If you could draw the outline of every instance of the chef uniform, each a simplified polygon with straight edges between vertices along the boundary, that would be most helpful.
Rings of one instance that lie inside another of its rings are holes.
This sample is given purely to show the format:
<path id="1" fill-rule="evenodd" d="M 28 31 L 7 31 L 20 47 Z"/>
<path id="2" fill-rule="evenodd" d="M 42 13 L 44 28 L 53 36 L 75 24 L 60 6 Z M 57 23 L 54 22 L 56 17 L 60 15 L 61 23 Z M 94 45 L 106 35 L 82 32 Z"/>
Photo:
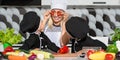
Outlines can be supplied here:
<path id="1" fill-rule="evenodd" d="M 61 31 L 61 29 L 62 31 L 61 26 L 57 26 L 53 25 L 52 28 L 49 28 L 48 25 L 47 25 L 44 32 L 49 38 L 51 41 L 51 42 L 55 43 L 58 47 L 61 47 L 60 43 Z M 60 9 L 64 11 L 66 11 L 67 5 L 67 0 L 51 0 L 51 9 Z"/>
<path id="2" fill-rule="evenodd" d="M 81 50 L 83 47 L 100 47 L 105 50 L 107 48 L 105 44 L 102 42 L 98 40 L 95 40 L 88 36 L 89 28 L 87 21 L 79 17 L 72 17 L 66 22 L 65 27 L 66 25 L 66 30 L 71 37 L 72 35 L 72 39 L 76 41 L 74 45 L 74 50 L 77 51 Z"/>
<path id="3" fill-rule="evenodd" d="M 54 43 L 52 43 L 46 35 L 42 32 L 39 34 L 37 34 L 35 33 L 39 26 L 40 22 L 40 18 L 35 12 L 31 11 L 29 12 L 27 12 L 23 17 L 23 19 L 20 23 L 20 31 L 21 29 L 22 33 L 26 33 L 26 32 L 30 33 L 29 37 L 25 39 L 24 43 L 23 44 L 20 48 L 20 49 L 27 50 L 38 48 L 42 48 L 40 47 L 43 46 L 47 45 L 47 48 L 55 52 L 57 52 L 59 50 L 59 46 L 58 48 Z"/>

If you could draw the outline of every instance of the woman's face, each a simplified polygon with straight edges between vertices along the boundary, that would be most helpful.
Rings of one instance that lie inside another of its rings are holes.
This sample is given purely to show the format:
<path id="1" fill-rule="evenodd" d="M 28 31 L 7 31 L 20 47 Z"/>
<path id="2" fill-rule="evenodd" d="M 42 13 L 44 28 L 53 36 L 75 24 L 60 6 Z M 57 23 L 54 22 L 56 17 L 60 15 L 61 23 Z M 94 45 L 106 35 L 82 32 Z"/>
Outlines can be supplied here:
<path id="1" fill-rule="evenodd" d="M 51 14 L 52 19 L 54 23 L 58 23 L 62 21 L 63 19 L 64 13 L 66 13 L 62 10 L 58 9 L 52 9 L 50 14 Z"/>

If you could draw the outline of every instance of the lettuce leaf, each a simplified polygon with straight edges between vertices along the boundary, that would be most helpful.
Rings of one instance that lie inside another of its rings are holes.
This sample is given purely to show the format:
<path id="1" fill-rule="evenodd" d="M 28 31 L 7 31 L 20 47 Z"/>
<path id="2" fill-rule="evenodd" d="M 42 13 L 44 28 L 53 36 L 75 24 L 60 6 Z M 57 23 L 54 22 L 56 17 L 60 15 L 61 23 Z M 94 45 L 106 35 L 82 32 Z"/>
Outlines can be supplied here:
<path id="1" fill-rule="evenodd" d="M 17 33 L 19 34 L 15 34 L 14 31 L 14 30 L 15 29 L 11 28 L 12 29 L 8 28 L 4 31 L 5 30 L 0 30 L 0 40 L 4 45 L 4 43 L 8 43 L 12 45 L 15 44 L 16 44 L 22 41 L 22 37 L 21 34 Z"/>

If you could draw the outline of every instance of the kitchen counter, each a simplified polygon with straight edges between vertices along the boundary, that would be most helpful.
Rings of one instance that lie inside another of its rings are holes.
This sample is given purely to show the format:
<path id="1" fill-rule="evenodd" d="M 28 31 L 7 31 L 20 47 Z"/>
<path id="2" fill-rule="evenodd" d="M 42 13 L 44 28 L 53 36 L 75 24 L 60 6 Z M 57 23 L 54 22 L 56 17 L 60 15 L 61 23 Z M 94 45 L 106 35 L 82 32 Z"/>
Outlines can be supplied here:
<path id="1" fill-rule="evenodd" d="M 56 58 L 46 59 L 43 60 L 88 60 L 86 58 L 74 57 L 54 57 Z M 4 60 L 9 60 L 7 59 L 1 59 Z"/>

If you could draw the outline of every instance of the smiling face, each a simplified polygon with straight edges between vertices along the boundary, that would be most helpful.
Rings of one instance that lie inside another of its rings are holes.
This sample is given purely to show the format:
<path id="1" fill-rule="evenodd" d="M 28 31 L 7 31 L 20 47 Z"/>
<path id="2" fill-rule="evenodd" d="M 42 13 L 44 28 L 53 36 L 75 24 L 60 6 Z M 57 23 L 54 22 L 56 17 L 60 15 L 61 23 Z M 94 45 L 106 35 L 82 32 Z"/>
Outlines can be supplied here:
<path id="1" fill-rule="evenodd" d="M 52 9 L 50 13 L 54 24 L 59 23 L 63 20 L 63 17 L 65 12 L 63 10 L 57 9 Z"/>

